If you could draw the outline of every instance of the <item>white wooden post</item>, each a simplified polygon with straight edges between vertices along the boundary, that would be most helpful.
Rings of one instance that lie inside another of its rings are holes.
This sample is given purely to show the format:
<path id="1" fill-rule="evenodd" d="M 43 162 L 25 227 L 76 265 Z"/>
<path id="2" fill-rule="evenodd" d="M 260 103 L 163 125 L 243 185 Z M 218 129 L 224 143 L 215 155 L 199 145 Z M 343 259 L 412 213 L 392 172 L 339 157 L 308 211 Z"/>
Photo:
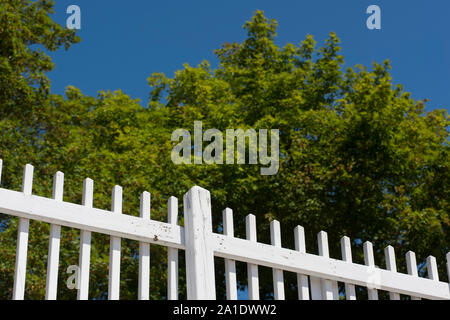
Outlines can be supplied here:
<path id="1" fill-rule="evenodd" d="M 167 295 L 168 300 L 178 300 L 178 249 L 174 248 L 168 247 L 168 297 Z M 175 197 L 170 197 L 168 203 L 168 223 L 175 225 L 177 225 L 178 215 L 178 199 Z"/>
<path id="2" fill-rule="evenodd" d="M 274 296 L 275 300 L 284 300 L 285 298 L 284 285 L 283 270 L 279 269 L 273 269 L 273 276 Z M 281 248 L 281 234 L 279 221 L 273 220 L 270 224 L 271 243 L 273 246 Z"/>
<path id="3" fill-rule="evenodd" d="M 298 296 L 300 301 L 301 300 L 309 300 L 309 294 L 308 277 L 307 275 L 297 274 Z M 298 252 L 306 253 L 305 237 L 304 232 L 304 228 L 301 226 L 296 226 L 294 230 L 295 248 L 295 250 L 300 251 Z"/>
<path id="4" fill-rule="evenodd" d="M 258 269 L 258 265 L 247 263 L 248 283 L 248 300 L 259 300 L 259 282 Z M 253 242 L 257 242 L 256 221 L 256 217 L 252 214 L 246 215 L 246 239 Z"/>
<path id="5" fill-rule="evenodd" d="M 339 300 L 338 293 L 338 289 L 337 282 L 325 279 L 322 279 L 322 295 L 325 300 Z M 318 239 L 319 255 L 326 258 L 329 258 L 329 252 L 327 234 L 324 230 L 318 233 Z"/>
<path id="6" fill-rule="evenodd" d="M 436 260 L 437 259 L 433 256 L 429 256 L 426 261 L 427 265 L 427 268 L 428 278 L 435 281 L 439 281 L 439 278 Z"/>
<path id="7" fill-rule="evenodd" d="M 352 263 L 352 259 L 351 244 L 350 240 L 351 239 L 346 236 L 345 236 L 341 238 L 341 246 L 342 260 L 348 262 L 348 263 Z M 352 284 L 345 283 L 345 289 L 346 299 L 349 300 L 356 300 L 356 297 L 355 286 Z"/>
<path id="8" fill-rule="evenodd" d="M 407 270 L 408 274 L 414 277 L 418 277 L 418 274 L 417 265 L 415 253 L 411 251 L 408 251 L 406 254 Z M 411 295 L 411 300 L 420 300 L 420 298 L 412 296 Z"/>
<path id="9" fill-rule="evenodd" d="M 3 161 L 4 160 L 0 159 L 0 185 L 1 183 L 2 171 L 2 167 Z"/>
<path id="10" fill-rule="evenodd" d="M 367 241 L 363 243 L 365 265 L 371 267 L 371 273 L 367 275 L 368 277 L 368 281 L 369 287 L 373 285 L 374 280 L 378 280 L 376 278 L 376 268 L 374 259 L 373 246 L 371 242 Z M 371 300 L 378 300 L 378 293 L 377 289 L 372 288 L 368 287 L 368 299 Z"/>
<path id="11" fill-rule="evenodd" d="M 210 245 L 211 241 L 212 228 L 211 205 L 210 192 L 197 186 L 193 186 L 184 196 L 184 201 L 185 241 L 186 269 L 187 291 L 187 298 L 190 300 L 213 300 L 216 298 L 215 285 L 214 262 L 214 255 L 213 250 Z"/>
<path id="12" fill-rule="evenodd" d="M 236 274 L 236 270 L 235 261 L 230 259 L 225 259 L 225 265 L 226 287 L 226 295 L 228 300 L 237 300 L 237 293 Z M 233 214 L 232 210 L 230 208 L 226 208 L 223 212 L 223 234 L 230 237 L 234 237 Z"/>
<path id="13" fill-rule="evenodd" d="M 120 284 L 120 269 L 121 247 L 121 237 L 110 236 L 110 251 L 109 272 L 108 295 L 108 300 L 119 300 Z M 115 186 L 112 191 L 112 205 L 111 210 L 113 214 L 122 214 L 122 187 L 118 186 Z"/>
<path id="14" fill-rule="evenodd" d="M 138 300 L 149 300 L 150 276 L 150 244 L 145 242 L 139 241 L 139 269 L 138 292 Z M 150 220 L 151 201 L 151 197 L 149 193 L 145 191 L 141 194 L 140 203 L 140 216 L 142 219 L 146 219 Z"/>
<path id="15" fill-rule="evenodd" d="M 91 241 L 91 231 L 81 230 L 80 233 L 80 242 L 79 265 L 78 284 L 77 297 L 78 300 L 88 300 L 89 284 L 90 263 Z M 89 178 L 86 178 L 83 183 L 82 201 L 82 205 L 92 209 L 93 206 L 93 180 Z"/>
<path id="16" fill-rule="evenodd" d="M 16 253 L 15 272 L 14 277 L 13 300 L 24 300 L 26 274 L 27 254 L 28 246 L 29 224 L 29 219 L 23 218 L 19 218 L 18 229 L 17 244 Z M 25 196 L 30 196 L 32 192 L 33 174 L 34 168 L 31 164 L 27 164 L 24 169 L 22 185 L 22 191 Z"/>
<path id="17" fill-rule="evenodd" d="M 51 224 L 50 227 L 49 248 L 48 253 L 47 272 L 46 289 L 46 293 L 45 300 L 56 300 L 57 296 L 58 270 L 59 261 L 60 241 L 61 226 L 59 225 Z M 64 175 L 62 172 L 57 172 L 54 176 L 52 198 L 56 201 L 63 201 L 63 197 Z"/>
<path id="18" fill-rule="evenodd" d="M 387 270 L 394 272 L 397 272 L 394 248 L 390 245 L 385 248 L 384 253 L 385 251 L 386 266 Z M 393 300 L 400 300 L 400 295 L 397 293 L 393 292 L 389 292 L 390 299 Z"/>

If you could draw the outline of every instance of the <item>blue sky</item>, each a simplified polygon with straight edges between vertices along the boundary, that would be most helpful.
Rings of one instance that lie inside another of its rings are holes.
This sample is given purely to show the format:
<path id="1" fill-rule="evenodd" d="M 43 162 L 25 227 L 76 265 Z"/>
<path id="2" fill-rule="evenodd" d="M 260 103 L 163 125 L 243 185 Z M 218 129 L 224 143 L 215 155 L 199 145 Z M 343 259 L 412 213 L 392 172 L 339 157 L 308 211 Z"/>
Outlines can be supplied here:
<path id="1" fill-rule="evenodd" d="M 214 0 L 203 1 L 85 0 L 58 0 L 55 7 L 54 19 L 65 26 L 68 15 L 65 8 L 76 3 L 81 9 L 81 29 L 77 32 L 83 41 L 73 46 L 69 51 L 60 50 L 51 54 L 56 67 L 49 75 L 52 81 L 52 91 L 63 95 L 65 86 L 73 85 L 79 88 L 86 94 L 95 96 L 99 90 L 115 90 L 120 89 L 132 97 L 141 99 L 141 105 L 147 105 L 149 90 L 146 79 L 154 72 L 163 72 L 169 77 L 185 63 L 196 65 L 205 59 L 210 61 L 213 67 L 218 63 L 213 51 L 225 42 L 243 41 L 247 33 L 241 28 L 245 21 L 250 19 L 256 9 L 262 9 L 267 17 L 276 19 L 279 23 L 277 44 L 283 45 L 289 42 L 297 44 L 311 33 L 321 45 L 331 31 L 336 32 L 341 40 L 346 66 L 358 64 L 370 66 L 374 60 L 380 62 L 390 58 L 393 67 L 392 74 L 395 83 L 400 83 L 417 99 L 429 98 L 428 109 L 445 108 L 450 111 L 450 38 L 448 34 L 448 14 L 450 10 L 450 0 L 423 1 L 399 0 L 394 1 L 366 0 L 265 1 L 241 0 L 218 1 Z M 366 26 L 366 9 L 371 3 L 381 7 L 381 30 L 369 30 Z"/>

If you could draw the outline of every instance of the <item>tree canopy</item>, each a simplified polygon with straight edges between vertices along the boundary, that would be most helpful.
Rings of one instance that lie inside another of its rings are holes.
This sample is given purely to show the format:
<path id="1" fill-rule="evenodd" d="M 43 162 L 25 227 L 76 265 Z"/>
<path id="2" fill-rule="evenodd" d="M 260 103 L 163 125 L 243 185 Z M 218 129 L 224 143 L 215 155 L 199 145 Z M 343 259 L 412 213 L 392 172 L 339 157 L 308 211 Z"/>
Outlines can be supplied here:
<path id="1" fill-rule="evenodd" d="M 307 251 L 317 253 L 316 233 L 322 230 L 328 231 L 331 258 L 340 258 L 339 238 L 345 235 L 352 239 L 354 262 L 363 263 L 362 242 L 373 241 L 377 264 L 384 267 L 383 247 L 391 244 L 396 250 L 400 272 L 406 270 L 404 256 L 407 250 L 414 250 L 421 262 L 431 253 L 444 266 L 443 256 L 449 251 L 450 235 L 449 230 L 450 168 L 448 138 L 449 117 L 445 110 L 426 111 L 424 101 L 417 101 L 392 81 L 389 61 L 373 64 L 371 68 L 359 65 L 345 69 L 338 36 L 331 32 L 323 46 L 318 46 L 310 34 L 298 45 L 289 43 L 282 47 L 275 43 L 277 24 L 258 10 L 244 26 L 248 37 L 241 43 L 226 43 L 216 51 L 218 67 L 213 69 L 207 60 L 196 66 L 185 65 L 170 78 L 161 73 L 154 73 L 148 78 L 150 102 L 145 108 L 121 91 L 99 93 L 97 97 L 86 96 L 77 88 L 68 86 L 65 97 L 50 93 L 50 83 L 45 73 L 53 67 L 47 54 L 31 47 L 37 43 L 52 51 L 63 45 L 67 48 L 80 40 L 71 32 L 51 21 L 52 1 L 8 1 L 0 3 L 0 129 L 0 158 L 4 159 L 3 188 L 20 189 L 21 167 L 30 161 L 37 167 L 33 193 L 50 197 L 52 176 L 58 170 L 65 173 L 64 201 L 80 203 L 83 178 L 90 177 L 95 181 L 94 207 L 110 209 L 111 188 L 116 184 L 124 187 L 124 214 L 139 214 L 139 195 L 144 189 L 152 193 L 152 219 L 165 221 L 168 198 L 173 195 L 180 198 L 195 184 L 211 191 L 214 228 L 221 228 L 221 211 L 226 207 L 233 208 L 236 236 L 245 237 L 245 216 L 250 213 L 257 215 L 258 241 L 269 243 L 269 222 L 275 218 L 281 222 L 283 247 L 293 248 L 293 227 L 300 224 L 305 228 Z M 261 176 L 257 165 L 174 165 L 171 160 L 171 133 L 178 128 L 193 130 L 194 121 L 202 120 L 204 129 L 280 129 L 280 168 L 277 175 Z M 26 298 L 40 299 L 44 297 L 49 226 L 32 221 L 27 272 Z M 17 219 L 1 215 L 0 297 L 10 298 L 13 279 Z M 94 234 L 91 263 L 90 298 L 105 298 L 107 294 L 109 237 Z M 60 263 L 58 299 L 74 299 L 76 292 L 65 287 L 67 265 L 78 264 L 79 231 L 63 228 Z M 138 243 L 125 240 L 122 249 L 121 298 L 135 299 L 137 293 Z M 166 293 L 166 248 L 151 245 L 151 298 L 164 298 Z M 271 298 L 273 292 L 270 270 L 261 267 L 261 297 Z M 287 298 L 296 298 L 296 276 L 286 272 Z M 245 265 L 238 263 L 238 279 L 242 289 L 246 284 Z M 216 259 L 218 284 L 223 282 L 223 261 Z M 184 267 L 180 271 L 180 298 L 184 297 Z M 224 285 L 218 287 L 218 297 L 224 297 Z M 180 225 L 183 220 L 180 204 Z"/>

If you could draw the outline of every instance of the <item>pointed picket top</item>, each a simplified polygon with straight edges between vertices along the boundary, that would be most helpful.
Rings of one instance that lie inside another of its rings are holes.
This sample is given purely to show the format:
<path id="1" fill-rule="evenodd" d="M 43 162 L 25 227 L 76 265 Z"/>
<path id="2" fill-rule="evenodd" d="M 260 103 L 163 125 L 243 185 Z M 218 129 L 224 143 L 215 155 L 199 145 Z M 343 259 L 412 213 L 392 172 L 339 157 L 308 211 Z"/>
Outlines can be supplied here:
<path id="1" fill-rule="evenodd" d="M 64 178 L 64 173 L 63 173 L 59 171 L 57 172 L 56 172 L 53 179 L 53 183 L 52 198 L 55 200 L 59 201 L 63 201 Z"/>
<path id="2" fill-rule="evenodd" d="M 86 178 L 83 183 L 82 203 L 82 205 L 86 206 L 87 207 L 93 207 L 93 189 L 94 183 L 92 179 L 88 178 Z"/>
<path id="3" fill-rule="evenodd" d="M 389 245 L 384 249 L 386 261 L 386 266 L 387 270 L 395 272 L 397 272 L 397 271 L 394 248 L 390 245 Z"/>
<path id="4" fill-rule="evenodd" d="M 408 274 L 414 276 L 418 276 L 417 264 L 416 260 L 416 256 L 414 252 L 412 251 L 408 251 L 406 254 L 407 270 Z"/>
<path id="5" fill-rule="evenodd" d="M 246 239 L 252 241 L 257 242 L 256 222 L 256 218 L 255 215 L 251 214 L 248 214 L 246 217 L 245 222 L 246 220 Z"/>
<path id="6" fill-rule="evenodd" d="M 121 186 L 116 185 L 116 186 L 113 187 L 112 192 L 112 201 L 111 210 L 112 212 L 121 214 L 122 212 L 122 195 L 123 191 Z"/>
<path id="7" fill-rule="evenodd" d="M 328 258 L 329 256 L 329 252 L 328 241 L 327 232 L 323 231 L 320 231 L 317 236 L 318 240 L 319 255 Z"/>
<path id="8" fill-rule="evenodd" d="M 439 281 L 439 277 L 438 272 L 436 259 L 435 257 L 430 255 L 430 256 L 427 257 L 426 262 L 427 266 L 428 278 L 435 281 Z"/>
<path id="9" fill-rule="evenodd" d="M 281 247 L 281 237 L 280 224 L 278 220 L 274 220 L 270 222 L 270 228 L 271 240 L 271 244 L 277 247 Z"/>
<path id="10" fill-rule="evenodd" d="M 343 262 L 344 261 L 352 263 L 352 259 L 351 244 L 350 238 L 346 236 L 345 236 L 341 238 L 341 250 Z"/>
<path id="11" fill-rule="evenodd" d="M 373 249 L 373 245 L 370 241 L 366 241 L 363 245 L 364 253 L 364 257 L 365 265 L 368 266 L 375 266 L 374 256 Z"/>
<path id="12" fill-rule="evenodd" d="M 294 229 L 294 230 L 295 250 L 304 253 L 306 253 L 305 236 L 304 232 L 304 228 L 301 226 L 296 226 Z"/>
<path id="13" fill-rule="evenodd" d="M 31 195 L 32 193 L 33 176 L 34 168 L 31 164 L 27 164 L 24 168 L 23 175 L 22 188 L 22 192 L 26 195 Z"/>
<path id="14" fill-rule="evenodd" d="M 178 198 L 171 196 L 168 201 L 168 223 L 177 225 L 176 224 L 178 223 Z"/>
<path id="15" fill-rule="evenodd" d="M 234 236 L 233 216 L 233 212 L 232 209 L 228 208 L 225 208 L 223 211 L 223 234 L 229 236 Z"/>

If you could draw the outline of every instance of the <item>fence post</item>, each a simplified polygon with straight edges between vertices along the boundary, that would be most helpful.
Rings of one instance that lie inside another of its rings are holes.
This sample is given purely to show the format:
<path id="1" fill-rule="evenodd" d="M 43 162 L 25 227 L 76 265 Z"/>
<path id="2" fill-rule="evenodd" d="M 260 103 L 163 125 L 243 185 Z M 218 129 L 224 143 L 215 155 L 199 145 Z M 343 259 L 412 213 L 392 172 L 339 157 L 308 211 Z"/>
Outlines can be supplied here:
<path id="1" fill-rule="evenodd" d="M 211 205 L 210 192 L 197 186 L 193 186 L 184 196 L 184 217 L 185 239 L 186 272 L 187 288 L 187 300 L 213 300 L 216 298 L 215 287 L 214 262 L 214 255 L 213 250 L 210 246 L 211 240 L 212 228 Z"/>

